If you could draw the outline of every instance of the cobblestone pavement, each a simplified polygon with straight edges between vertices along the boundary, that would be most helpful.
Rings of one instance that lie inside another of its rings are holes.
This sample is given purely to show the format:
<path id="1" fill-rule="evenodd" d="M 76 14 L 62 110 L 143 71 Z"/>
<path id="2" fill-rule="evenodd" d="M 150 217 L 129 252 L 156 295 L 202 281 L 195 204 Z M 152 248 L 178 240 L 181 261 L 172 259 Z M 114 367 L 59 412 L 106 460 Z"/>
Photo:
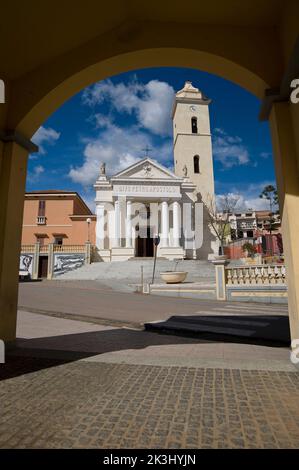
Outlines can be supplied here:
<path id="1" fill-rule="evenodd" d="M 0 448 L 151 448 L 286 448 L 299 447 L 299 373 L 290 372 L 197 368 L 95 363 L 81 361 L 64 363 L 58 360 L 11 357 L 9 363 L 0 368 L 0 401 L 1 405 Z"/>
<path id="2" fill-rule="evenodd" d="M 247 447 L 286 448 L 299 446 L 299 373 L 290 362 L 288 349 L 241 344 L 222 343 L 105 326 L 25 312 L 18 315 L 18 348 L 7 355 L 7 363 L 0 366 L 0 448 L 7 448 L 239 448 Z"/>

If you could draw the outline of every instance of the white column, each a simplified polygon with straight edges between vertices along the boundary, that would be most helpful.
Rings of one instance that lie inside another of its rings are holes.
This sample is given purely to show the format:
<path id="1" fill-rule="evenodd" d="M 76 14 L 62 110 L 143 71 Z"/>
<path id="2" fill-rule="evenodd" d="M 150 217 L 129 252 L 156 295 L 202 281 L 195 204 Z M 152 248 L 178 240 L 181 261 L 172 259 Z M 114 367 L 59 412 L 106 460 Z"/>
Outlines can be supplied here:
<path id="1" fill-rule="evenodd" d="M 114 223 L 114 245 L 115 247 L 119 247 L 120 245 L 120 204 L 118 200 L 116 200 L 114 204 L 114 214 L 115 218 Z"/>
<path id="2" fill-rule="evenodd" d="M 180 226 L 180 207 L 179 202 L 175 201 L 173 204 L 173 243 L 174 247 L 179 247 L 180 245 L 180 231 L 181 233 Z"/>
<path id="3" fill-rule="evenodd" d="M 104 204 L 98 204 L 96 208 L 97 221 L 96 222 L 96 245 L 98 249 L 104 249 L 104 244 L 105 232 L 104 225 L 105 221 L 104 216 L 104 208 L 105 210 Z"/>
<path id="4" fill-rule="evenodd" d="M 127 248 L 131 248 L 132 246 L 132 219 L 131 221 L 132 213 L 132 203 L 131 201 L 127 201 L 126 214 L 126 246 Z"/>
<path id="5" fill-rule="evenodd" d="M 161 246 L 164 247 L 168 247 L 169 237 L 169 215 L 168 202 L 163 200 L 162 204 L 161 219 L 162 223 L 161 236 Z"/>

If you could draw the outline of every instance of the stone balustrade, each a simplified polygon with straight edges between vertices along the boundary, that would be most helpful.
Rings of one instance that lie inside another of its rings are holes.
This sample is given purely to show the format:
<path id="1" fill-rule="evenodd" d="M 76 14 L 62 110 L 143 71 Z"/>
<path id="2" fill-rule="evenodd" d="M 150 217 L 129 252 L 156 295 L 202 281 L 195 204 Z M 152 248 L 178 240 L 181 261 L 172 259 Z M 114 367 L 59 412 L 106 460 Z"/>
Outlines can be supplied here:
<path id="1" fill-rule="evenodd" d="M 33 253 L 35 249 L 35 245 L 33 243 L 32 245 L 26 244 L 27 245 L 22 245 L 21 248 L 21 253 Z"/>
<path id="2" fill-rule="evenodd" d="M 55 252 L 68 253 L 80 253 L 85 251 L 86 245 L 69 245 L 65 244 L 61 245 L 53 244 L 53 251 Z M 31 244 L 33 245 L 22 245 L 21 248 L 21 253 L 30 253 L 35 251 L 35 248 L 36 244 Z M 49 244 L 41 245 L 39 244 L 38 248 L 40 253 L 48 253 L 49 249 Z"/>
<path id="3" fill-rule="evenodd" d="M 286 285 L 286 271 L 284 265 L 256 265 L 252 266 L 248 266 L 226 267 L 225 272 L 226 282 L 227 286 L 248 285 L 246 286 L 255 285 Z"/>
<path id="4" fill-rule="evenodd" d="M 69 252 L 74 253 L 80 253 L 85 251 L 85 245 L 68 245 L 66 244 L 62 245 L 54 244 L 53 246 L 53 250 L 54 252 L 69 253 Z"/>

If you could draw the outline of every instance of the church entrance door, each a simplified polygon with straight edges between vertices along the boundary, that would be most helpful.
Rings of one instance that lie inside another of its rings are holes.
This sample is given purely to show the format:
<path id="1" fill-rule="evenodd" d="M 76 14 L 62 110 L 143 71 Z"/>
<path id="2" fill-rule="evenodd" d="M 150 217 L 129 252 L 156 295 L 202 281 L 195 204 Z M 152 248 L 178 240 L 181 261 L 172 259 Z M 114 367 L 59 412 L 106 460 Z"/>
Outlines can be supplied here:
<path id="1" fill-rule="evenodd" d="M 135 245 L 135 256 L 138 257 L 153 257 L 154 255 L 154 240 L 151 236 L 151 231 L 149 226 L 147 229 L 147 237 L 140 237 L 140 235 L 139 234 L 136 238 Z"/>

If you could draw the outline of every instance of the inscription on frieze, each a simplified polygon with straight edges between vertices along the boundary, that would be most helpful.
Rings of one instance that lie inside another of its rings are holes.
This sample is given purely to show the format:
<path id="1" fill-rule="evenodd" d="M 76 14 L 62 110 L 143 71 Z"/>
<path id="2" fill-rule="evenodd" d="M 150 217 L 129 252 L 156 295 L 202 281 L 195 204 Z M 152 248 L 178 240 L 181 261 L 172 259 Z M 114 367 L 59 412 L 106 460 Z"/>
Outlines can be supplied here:
<path id="1" fill-rule="evenodd" d="M 119 193 L 142 193 L 146 192 L 163 193 L 174 193 L 180 191 L 178 190 L 180 189 L 175 186 L 167 186 L 147 185 L 121 185 L 117 186 L 114 186 L 114 190 Z"/>

